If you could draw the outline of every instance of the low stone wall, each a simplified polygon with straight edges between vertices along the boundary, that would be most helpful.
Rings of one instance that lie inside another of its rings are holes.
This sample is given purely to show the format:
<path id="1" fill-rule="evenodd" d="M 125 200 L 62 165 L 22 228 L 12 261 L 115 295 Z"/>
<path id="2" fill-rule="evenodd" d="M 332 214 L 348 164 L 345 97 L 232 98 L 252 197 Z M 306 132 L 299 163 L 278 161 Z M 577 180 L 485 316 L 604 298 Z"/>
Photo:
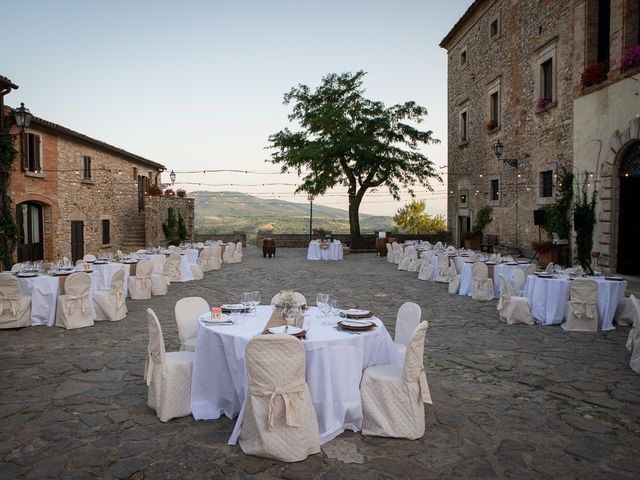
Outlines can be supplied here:
<path id="1" fill-rule="evenodd" d="M 187 240 L 193 240 L 194 234 L 194 199 L 188 198 L 149 195 L 145 195 L 145 244 L 153 246 L 163 244 L 166 240 L 162 227 L 163 223 L 167 222 L 168 214 L 168 208 L 171 206 L 177 219 L 179 213 L 184 219 L 188 234 Z"/>
<path id="2" fill-rule="evenodd" d="M 247 236 L 245 232 L 236 231 L 231 233 L 215 234 L 211 234 L 195 233 L 195 242 L 204 242 L 208 240 L 215 241 L 221 240 L 226 243 L 234 242 L 232 243 L 242 242 L 243 247 L 247 247 Z"/>

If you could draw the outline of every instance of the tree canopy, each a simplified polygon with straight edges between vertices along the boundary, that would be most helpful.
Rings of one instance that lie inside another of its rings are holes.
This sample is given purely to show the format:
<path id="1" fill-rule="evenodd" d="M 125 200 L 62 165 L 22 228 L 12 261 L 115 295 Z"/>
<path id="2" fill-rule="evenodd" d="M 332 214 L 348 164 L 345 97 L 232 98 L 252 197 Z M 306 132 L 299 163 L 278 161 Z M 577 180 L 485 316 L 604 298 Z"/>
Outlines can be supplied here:
<path id="1" fill-rule="evenodd" d="M 312 196 L 318 196 L 337 186 L 347 187 L 351 236 L 360 237 L 359 210 L 363 198 L 368 189 L 386 188 L 394 199 L 399 200 L 401 189 L 406 188 L 413 197 L 411 185 L 420 184 L 431 190 L 429 179 L 440 179 L 431 161 L 419 150 L 421 146 L 440 142 L 427 130 L 420 130 L 415 126 L 423 121 L 428 111 L 412 101 L 388 107 L 381 102 L 365 99 L 362 84 L 365 72 L 359 71 L 355 73 L 331 74 L 324 77 L 320 86 L 313 91 L 308 86 L 300 84 L 284 96 L 284 105 L 292 104 L 293 110 L 288 118 L 300 127 L 295 132 L 287 128 L 269 136 L 270 148 L 275 150 L 270 162 L 280 165 L 283 173 L 292 169 L 303 179 L 296 192 L 306 192 Z"/>
<path id="2" fill-rule="evenodd" d="M 447 227 L 446 218 L 442 215 L 438 215 L 432 216 L 425 213 L 426 205 L 424 200 L 417 201 L 413 200 L 398 210 L 393 219 L 396 226 L 400 231 L 412 234 L 431 233 L 446 231 Z"/>

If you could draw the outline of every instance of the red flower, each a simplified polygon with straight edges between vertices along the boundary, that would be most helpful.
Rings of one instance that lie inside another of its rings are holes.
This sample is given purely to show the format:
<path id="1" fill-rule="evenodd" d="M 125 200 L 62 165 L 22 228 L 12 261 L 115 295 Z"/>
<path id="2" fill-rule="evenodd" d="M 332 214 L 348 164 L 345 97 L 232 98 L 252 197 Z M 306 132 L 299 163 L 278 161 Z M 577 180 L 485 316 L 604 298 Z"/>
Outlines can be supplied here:
<path id="1" fill-rule="evenodd" d="M 608 75 L 609 67 L 608 62 L 602 62 L 600 63 L 592 64 L 587 66 L 583 72 L 581 78 L 581 82 L 583 87 L 587 87 L 598 84 L 606 80 Z"/>

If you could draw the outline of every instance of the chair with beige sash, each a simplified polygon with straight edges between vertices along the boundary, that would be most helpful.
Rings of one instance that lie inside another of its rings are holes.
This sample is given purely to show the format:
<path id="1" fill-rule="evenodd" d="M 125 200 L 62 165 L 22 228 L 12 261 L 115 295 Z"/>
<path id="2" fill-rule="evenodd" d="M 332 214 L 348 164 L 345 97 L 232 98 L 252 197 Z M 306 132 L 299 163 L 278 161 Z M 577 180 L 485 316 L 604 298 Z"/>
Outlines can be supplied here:
<path id="1" fill-rule="evenodd" d="M 386 259 L 387 263 L 394 263 L 393 260 L 393 253 L 392 244 L 387 242 L 386 245 L 387 252 Z"/>
<path id="2" fill-rule="evenodd" d="M 403 368 L 392 365 L 377 365 L 365 369 L 363 375 L 360 387 L 363 413 L 362 434 L 376 436 L 412 439 L 418 439 L 425 434 L 425 420 L 424 403 L 432 403 L 423 360 L 425 337 L 428 323 L 424 321 L 417 326 L 412 335 L 406 352 Z"/>
<path id="3" fill-rule="evenodd" d="M 227 264 L 236 263 L 235 256 L 234 256 L 236 245 L 233 243 L 227 243 L 224 247 L 222 259 L 224 264 L 225 263 L 229 263 Z"/>
<path id="4" fill-rule="evenodd" d="M 202 280 L 204 277 L 203 263 L 201 259 L 202 256 L 205 252 L 204 248 L 200 253 L 197 259 L 195 264 L 190 264 L 190 268 L 192 275 L 194 278 L 194 280 Z"/>
<path id="5" fill-rule="evenodd" d="M 66 294 L 58 296 L 55 325 L 61 327 L 68 329 L 73 329 L 86 327 L 95 325 L 92 315 L 89 302 L 89 298 L 91 287 L 91 276 L 87 273 L 81 272 L 77 272 L 67 276 L 64 286 Z"/>
<path id="6" fill-rule="evenodd" d="M 111 278 L 109 290 L 97 292 L 93 294 L 96 314 L 96 321 L 108 320 L 111 321 L 118 321 L 124 319 L 127 313 L 127 308 L 125 300 L 126 295 L 124 289 L 124 271 L 119 269 L 115 272 Z"/>
<path id="7" fill-rule="evenodd" d="M 633 301 L 629 296 L 621 298 L 615 313 L 614 316 L 614 321 L 617 325 L 626 326 L 634 326 L 637 313 Z"/>
<path id="8" fill-rule="evenodd" d="M 19 280 L 9 273 L 4 272 L 0 274 L 0 329 L 28 327 L 31 326 L 31 296 L 27 295 L 22 295 Z"/>
<path id="9" fill-rule="evenodd" d="M 566 331 L 597 332 L 598 328 L 597 295 L 597 283 L 593 280 L 582 278 L 576 278 L 571 282 L 570 297 L 566 307 L 565 322 L 560 325 Z"/>
<path id="10" fill-rule="evenodd" d="M 156 411 L 157 416 L 163 423 L 173 418 L 185 416 L 191 414 L 191 386 L 192 370 L 195 354 L 187 351 L 171 352 L 166 352 L 161 326 L 153 310 L 147 308 L 147 315 L 149 334 L 148 354 L 145 363 L 144 375 L 148 388 L 148 406 Z"/>
<path id="11" fill-rule="evenodd" d="M 517 323 L 529 324 L 530 325 L 534 323 L 530 310 L 529 300 L 524 297 L 512 295 L 511 286 L 503 274 L 499 274 L 500 298 L 496 309 L 500 312 L 500 319 L 510 325 Z"/>
<path id="12" fill-rule="evenodd" d="M 417 259 L 416 247 L 410 245 L 405 247 L 403 252 L 401 256 L 401 259 L 398 265 L 397 269 L 404 271 L 409 271 L 410 266 L 413 259 Z"/>
<path id="13" fill-rule="evenodd" d="M 462 275 L 458 274 L 454 260 L 451 258 L 449 259 L 450 267 L 450 280 L 448 288 L 448 292 L 451 294 L 457 294 L 459 290 L 461 281 L 461 276 Z"/>
<path id="14" fill-rule="evenodd" d="M 179 252 L 174 252 L 168 256 L 165 263 L 163 268 L 163 272 L 168 278 L 169 282 L 181 282 L 181 276 L 180 267 L 182 256 Z"/>
<path id="15" fill-rule="evenodd" d="M 511 283 L 513 287 L 513 291 L 512 292 L 514 295 L 521 296 L 525 286 L 526 280 L 525 275 L 523 270 L 518 267 L 515 267 L 512 272 Z"/>
<path id="16" fill-rule="evenodd" d="M 432 264 L 433 251 L 428 251 L 421 254 L 421 264 L 418 275 L 418 279 L 421 280 L 434 281 L 434 268 Z"/>
<path id="17" fill-rule="evenodd" d="M 436 274 L 435 281 L 441 283 L 449 283 L 451 278 L 451 272 L 450 267 L 449 260 L 448 256 L 444 253 L 438 253 L 438 269 Z"/>
<path id="18" fill-rule="evenodd" d="M 487 265 L 481 262 L 475 262 L 472 267 L 472 276 L 473 280 L 472 291 L 472 298 L 475 300 L 492 300 L 494 297 L 494 287 L 493 280 L 488 277 L 488 269 Z"/>
<path id="19" fill-rule="evenodd" d="M 198 263 L 203 272 L 207 272 L 215 269 L 215 263 L 211 260 L 213 260 L 212 249 L 208 246 L 204 247 L 200 254 L 198 259 Z M 219 269 L 220 264 L 219 257 L 217 263 Z"/>
<path id="20" fill-rule="evenodd" d="M 630 300 L 635 310 L 635 317 L 633 327 L 629 333 L 626 346 L 632 353 L 630 361 L 630 368 L 637 373 L 640 374 L 640 303 L 634 295 L 630 295 Z"/>
<path id="21" fill-rule="evenodd" d="M 12 272 L 20 272 L 22 268 L 23 263 L 16 263 L 15 265 L 14 263 L 11 269 Z"/>
<path id="22" fill-rule="evenodd" d="M 186 297 L 179 300 L 176 304 L 174 309 L 177 327 L 182 351 L 189 351 L 196 352 L 197 335 L 199 326 L 198 320 L 201 315 L 209 311 L 210 307 L 206 300 L 200 297 Z"/>
<path id="23" fill-rule="evenodd" d="M 246 348 L 245 358 L 249 388 L 244 404 L 244 417 L 239 437 L 239 444 L 244 453 L 274 459 L 285 462 L 295 462 L 302 461 L 310 455 L 320 452 L 320 436 L 316 415 L 308 386 L 305 381 L 305 351 L 302 342 L 289 335 L 266 335 L 252 338 Z"/>
<path id="24" fill-rule="evenodd" d="M 136 266 L 136 276 L 130 276 L 128 280 L 128 286 L 130 297 L 135 300 L 144 299 L 150 299 L 152 295 L 151 288 L 151 275 L 153 267 L 153 262 L 149 260 L 142 260 Z"/>
<path id="25" fill-rule="evenodd" d="M 234 261 L 237 263 L 241 262 L 243 258 L 243 249 L 242 242 L 237 242 L 236 245 L 235 250 L 233 254 Z"/>
<path id="26" fill-rule="evenodd" d="M 395 242 L 392 244 L 393 258 L 393 263 L 397 265 L 399 264 L 402 258 L 403 250 L 403 248 L 399 243 Z"/>
<path id="27" fill-rule="evenodd" d="M 403 359 L 405 356 L 407 347 L 411 339 L 412 334 L 421 321 L 421 310 L 420 306 L 413 302 L 405 302 L 399 309 L 397 313 L 395 328 L 394 344 Z"/>
<path id="28" fill-rule="evenodd" d="M 87 263 L 92 263 L 97 261 L 96 256 L 92 254 L 85 254 L 82 260 Z"/>

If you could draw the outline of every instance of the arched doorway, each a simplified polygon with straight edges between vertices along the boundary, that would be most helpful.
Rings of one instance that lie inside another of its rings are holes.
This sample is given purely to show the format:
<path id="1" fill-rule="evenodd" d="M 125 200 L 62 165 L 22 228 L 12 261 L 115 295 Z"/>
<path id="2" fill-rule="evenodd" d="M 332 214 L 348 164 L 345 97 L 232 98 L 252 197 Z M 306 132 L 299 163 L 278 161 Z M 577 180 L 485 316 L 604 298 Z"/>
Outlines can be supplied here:
<path id="1" fill-rule="evenodd" d="M 19 229 L 18 248 L 18 262 L 44 260 L 43 237 L 43 225 L 42 206 L 34 202 L 25 202 L 17 205 L 16 218 Z"/>
<path id="2" fill-rule="evenodd" d="M 624 274 L 640 274 L 640 251 L 638 244 L 640 237 L 640 221 L 638 221 L 638 205 L 640 205 L 640 141 L 636 141 L 625 149 L 621 159 L 619 172 L 620 178 L 618 248 L 617 271 Z"/>

